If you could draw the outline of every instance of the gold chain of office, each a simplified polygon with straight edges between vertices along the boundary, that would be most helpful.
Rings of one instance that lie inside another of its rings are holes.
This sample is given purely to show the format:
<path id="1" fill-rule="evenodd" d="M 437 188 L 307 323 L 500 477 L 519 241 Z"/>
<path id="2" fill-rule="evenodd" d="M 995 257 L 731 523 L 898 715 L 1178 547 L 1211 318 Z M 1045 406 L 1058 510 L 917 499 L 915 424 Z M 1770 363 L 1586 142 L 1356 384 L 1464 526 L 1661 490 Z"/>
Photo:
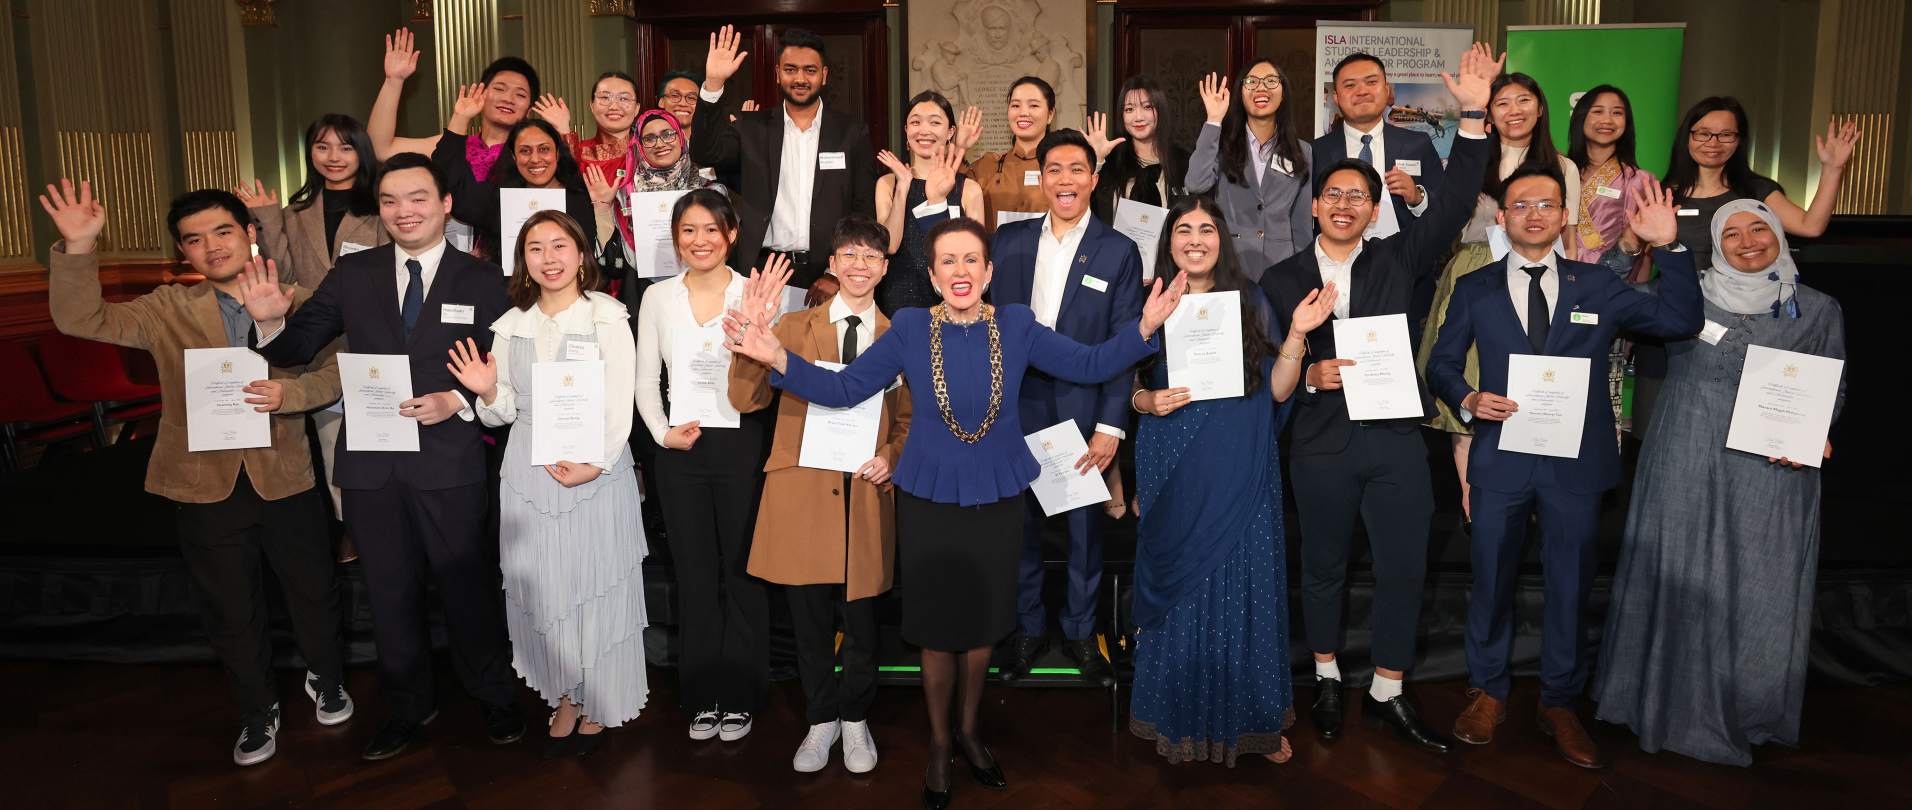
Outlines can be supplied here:
<path id="1" fill-rule="evenodd" d="M 963 429 L 953 414 L 949 402 L 942 353 L 942 323 L 956 323 L 949 319 L 944 303 L 932 307 L 929 342 L 933 388 L 942 418 L 954 436 L 965 443 L 974 444 L 981 440 L 989 431 L 998 415 L 1002 397 L 1003 375 L 999 327 L 990 309 L 986 307 L 981 317 L 988 327 L 991 371 L 991 395 L 989 407 L 979 429 L 973 433 Z"/>

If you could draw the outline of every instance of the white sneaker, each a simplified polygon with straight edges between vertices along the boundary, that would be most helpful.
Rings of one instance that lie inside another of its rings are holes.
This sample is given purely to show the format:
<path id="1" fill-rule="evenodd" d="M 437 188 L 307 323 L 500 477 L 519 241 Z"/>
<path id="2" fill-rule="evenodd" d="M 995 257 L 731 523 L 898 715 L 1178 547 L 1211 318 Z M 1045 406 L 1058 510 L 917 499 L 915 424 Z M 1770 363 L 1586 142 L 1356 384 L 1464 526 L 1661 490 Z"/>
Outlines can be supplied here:
<path id="1" fill-rule="evenodd" d="M 845 766 L 851 773 L 862 774 L 873 770 L 878 761 L 878 754 L 866 721 L 842 722 L 842 744 Z"/>
<path id="2" fill-rule="evenodd" d="M 280 711 L 277 703 L 269 710 L 251 713 L 244 718 L 241 733 L 233 750 L 233 761 L 240 766 L 254 765 L 271 758 L 276 754 L 276 734 L 280 727 Z"/>
<path id="3" fill-rule="evenodd" d="M 797 772 L 810 773 L 820 771 L 828 765 L 831 746 L 838 740 L 842 727 L 841 722 L 833 721 L 811 725 L 808 732 L 793 759 L 793 767 Z"/>
<path id="4" fill-rule="evenodd" d="M 354 703 L 344 688 L 341 679 L 323 678 L 308 671 L 304 686 L 306 694 L 314 702 L 317 721 L 322 725 L 328 726 L 340 724 L 350 719 L 354 712 Z"/>
<path id="5" fill-rule="evenodd" d="M 752 726 L 752 717 L 750 713 L 730 712 L 725 712 L 719 724 L 719 737 L 721 741 L 730 742 L 741 739 L 748 734 Z"/>
<path id="6" fill-rule="evenodd" d="M 701 741 L 711 739 L 719 734 L 719 715 L 713 707 L 713 710 L 697 713 L 690 724 L 689 735 L 692 740 Z"/>

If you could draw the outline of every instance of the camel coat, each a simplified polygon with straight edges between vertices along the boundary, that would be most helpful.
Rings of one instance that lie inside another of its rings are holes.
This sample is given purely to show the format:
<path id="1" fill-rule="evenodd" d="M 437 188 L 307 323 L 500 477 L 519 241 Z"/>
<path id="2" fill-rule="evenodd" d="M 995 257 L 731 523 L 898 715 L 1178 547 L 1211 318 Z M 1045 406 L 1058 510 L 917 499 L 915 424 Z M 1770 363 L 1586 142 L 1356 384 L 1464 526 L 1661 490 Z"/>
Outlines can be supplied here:
<path id="1" fill-rule="evenodd" d="M 843 472 L 797 466 L 808 403 L 790 392 L 779 392 L 768 383 L 768 367 L 738 354 L 733 360 L 729 384 L 730 403 L 740 412 L 759 411 L 778 399 L 777 424 L 747 569 L 750 574 L 770 582 L 791 585 L 845 583 L 848 601 L 877 595 L 891 588 L 895 554 L 894 485 L 876 485 L 858 477 L 850 482 L 849 531 L 842 499 Z M 840 361 L 840 348 L 827 303 L 785 316 L 773 331 L 786 349 L 808 360 Z M 877 453 L 895 470 L 910 425 L 911 409 L 908 388 L 900 385 L 885 392 Z M 889 328 L 889 321 L 873 307 L 874 332 L 879 339 Z"/>
<path id="2" fill-rule="evenodd" d="M 281 410 L 271 415 L 272 445 L 264 448 L 189 452 L 183 350 L 229 347 L 213 285 L 209 281 L 193 285 L 167 284 L 126 303 L 105 302 L 98 273 L 99 253 L 67 254 L 61 241 L 50 250 L 50 311 L 56 327 L 67 335 L 146 350 L 152 354 L 158 370 L 163 406 L 156 445 L 150 458 L 145 490 L 172 500 L 187 503 L 216 503 L 231 496 L 242 461 L 255 490 L 264 500 L 276 500 L 307 490 L 315 484 L 304 424 L 307 411 L 325 406 L 341 396 L 336 360 L 336 342 L 319 353 L 309 365 L 292 369 L 269 367 L 269 378 L 284 382 Z M 310 296 L 309 291 L 295 286 L 294 312 Z"/>
<path id="3" fill-rule="evenodd" d="M 322 200 L 315 200 L 303 209 L 264 206 L 250 209 L 258 228 L 258 240 L 261 254 L 275 262 L 281 283 L 295 284 L 309 291 L 316 289 L 339 259 L 339 250 L 349 243 L 368 249 L 389 244 L 392 240 L 378 214 L 363 217 L 347 212 L 340 223 L 334 244 L 327 244 Z"/>

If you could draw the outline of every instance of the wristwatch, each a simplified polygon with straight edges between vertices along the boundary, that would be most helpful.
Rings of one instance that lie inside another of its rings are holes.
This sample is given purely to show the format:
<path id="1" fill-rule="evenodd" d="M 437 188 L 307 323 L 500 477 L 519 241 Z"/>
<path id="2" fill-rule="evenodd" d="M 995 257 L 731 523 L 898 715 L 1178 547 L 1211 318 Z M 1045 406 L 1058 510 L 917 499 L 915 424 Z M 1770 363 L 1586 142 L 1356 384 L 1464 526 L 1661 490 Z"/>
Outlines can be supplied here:
<path id="1" fill-rule="evenodd" d="M 1483 119 L 1487 118 L 1487 113 L 1483 110 L 1474 110 L 1470 111 L 1462 111 L 1459 118 L 1466 119 Z"/>

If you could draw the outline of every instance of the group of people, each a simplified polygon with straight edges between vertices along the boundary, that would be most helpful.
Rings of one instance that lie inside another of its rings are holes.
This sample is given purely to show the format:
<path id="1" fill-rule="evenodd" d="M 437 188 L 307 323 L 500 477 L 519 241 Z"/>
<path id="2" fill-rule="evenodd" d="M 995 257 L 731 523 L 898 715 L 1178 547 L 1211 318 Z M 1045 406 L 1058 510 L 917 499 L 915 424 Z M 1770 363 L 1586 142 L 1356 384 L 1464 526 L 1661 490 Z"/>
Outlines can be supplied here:
<path id="1" fill-rule="evenodd" d="M 283 207 L 263 186 L 193 191 L 174 200 L 167 220 L 181 257 L 206 279 L 114 304 L 101 298 L 96 244 L 107 214 L 85 181 L 40 198 L 63 239 L 51 249 L 51 311 L 62 332 L 152 351 L 167 401 L 147 488 L 178 502 L 181 546 L 242 716 L 235 763 L 271 758 L 280 717 L 262 601 L 263 557 L 285 590 L 319 723 L 347 721 L 334 556 L 304 425 L 312 415 L 334 504 L 364 568 L 387 718 L 363 752 L 374 761 L 403 752 L 437 713 L 425 579 L 436 581 L 456 679 L 479 702 L 490 740 L 508 744 L 526 733 L 512 698 L 520 676 L 552 707 L 543 754 L 588 753 L 647 706 L 644 500 L 657 500 L 674 568 L 681 705 L 692 740 L 744 738 L 768 695 L 770 594 L 788 599 L 810 728 L 792 761 L 796 771 L 875 768 L 876 595 L 900 589 L 903 639 L 918 649 L 931 729 L 923 806 L 948 806 L 957 754 L 983 787 L 1007 786 L 978 729 L 986 680 L 1025 680 L 1052 640 L 1044 590 L 1044 523 L 1060 517 L 1069 537 L 1059 643 L 1088 681 L 1115 682 L 1098 627 L 1103 512 L 1138 512 L 1131 730 L 1169 760 L 1288 759 L 1294 717 L 1279 439 L 1285 430 L 1301 531 L 1301 626 L 1314 661 L 1309 719 L 1323 741 L 1343 732 L 1342 604 L 1357 518 L 1373 549 L 1372 674 L 1359 711 L 1424 751 L 1491 742 L 1508 709 L 1515 575 L 1536 512 L 1546 577 L 1538 725 L 1577 766 L 1603 764 L 1574 709 L 1592 673 L 1599 717 L 1633 727 L 1643 746 L 1745 765 L 1751 744 L 1796 741 L 1819 526 L 1818 469 L 1723 448 L 1745 348 L 1758 345 L 1844 358 L 1838 303 L 1800 283 L 1784 237 L 1823 230 L 1857 131 L 1828 132 L 1814 205 L 1799 210 L 1737 150 L 1747 119 L 1733 99 L 1705 99 L 1685 117 L 1665 184 L 1637 166 L 1633 114 L 1620 87 L 1595 87 L 1573 109 L 1569 151 L 1553 147 L 1541 88 L 1478 44 L 1444 80 L 1463 113 L 1445 166 L 1428 137 L 1384 122 L 1393 95 L 1381 60 L 1357 53 L 1335 68 L 1336 129 L 1309 143 L 1295 113 L 1309 99 L 1271 59 L 1195 86 L 1207 116 L 1191 153 L 1161 132 L 1167 90 L 1145 76 L 1124 83 L 1113 120 L 1054 131 L 1054 89 L 1032 76 L 1009 88 L 1010 151 L 969 158 L 983 115 L 925 91 L 905 107 L 906 159 L 873 150 L 864 123 L 823 104 L 825 43 L 810 31 L 785 31 L 775 58 L 780 104 L 727 114 L 724 87 L 747 57 L 729 26 L 712 35 L 704 73 L 667 73 L 647 111 L 630 76 L 607 72 L 591 89 L 595 137 L 584 139 L 526 62 L 501 58 L 461 94 L 441 135 L 397 138 L 396 104 L 418 56 L 404 30 L 387 39 L 386 80 L 367 124 L 327 114 L 306 130 L 306 183 Z M 1476 573 L 1465 633 L 1471 698 L 1446 736 L 1421 716 L 1402 686 L 1414 664 L 1434 500 L 1421 419 L 1351 420 L 1331 320 L 1379 315 L 1425 324 L 1416 387 L 1425 417 L 1455 435 Z M 1647 430 L 1597 674 L 1586 639 L 1601 495 L 1620 482 L 1620 455 L 1608 379 L 1593 374 L 1578 455 L 1548 458 L 1499 449 L 1511 354 L 1623 362 L 1651 341 L 1665 360 L 1658 413 Z M 189 452 L 183 350 L 250 347 L 273 367 L 244 391 L 274 427 L 269 448 Z M 1187 293 L 1234 293 L 1241 315 L 1243 397 L 1198 400 L 1170 383 L 1162 327 Z M 603 462 L 532 464 L 533 367 L 585 360 L 604 364 Z M 340 413 L 340 351 L 409 357 L 418 451 L 356 450 Z M 1074 471 L 1116 483 L 1119 446 L 1133 446 L 1132 495 L 1050 516 L 1026 490 L 1041 471 L 1023 436 L 1071 421 L 1087 446 Z M 810 407 L 847 407 L 880 399 L 877 452 L 850 472 L 799 464 Z M 679 275 L 643 279 L 630 194 L 682 190 L 669 217 Z M 1123 199 L 1167 208 L 1152 268 L 1109 220 Z M 503 233 L 498 188 L 564 189 L 567 202 Z M 674 358 L 695 351 L 728 359 L 728 378 L 691 375 Z M 807 289 L 807 310 L 784 305 L 790 286 Z"/>

